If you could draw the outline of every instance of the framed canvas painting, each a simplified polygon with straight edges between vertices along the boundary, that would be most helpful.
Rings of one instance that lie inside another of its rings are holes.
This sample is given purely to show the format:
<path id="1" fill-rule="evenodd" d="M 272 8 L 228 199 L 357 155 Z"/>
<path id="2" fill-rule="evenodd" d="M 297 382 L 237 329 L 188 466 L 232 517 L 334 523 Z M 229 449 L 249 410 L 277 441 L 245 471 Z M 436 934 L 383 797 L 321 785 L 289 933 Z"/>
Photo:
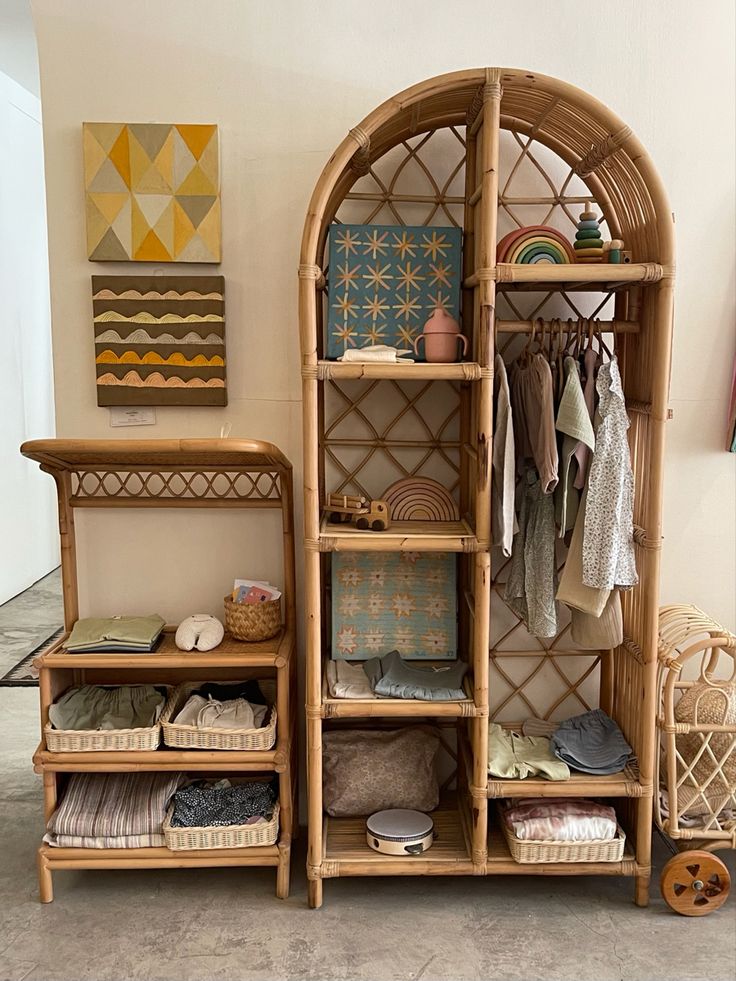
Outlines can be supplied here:
<path id="1" fill-rule="evenodd" d="M 101 261 L 187 262 L 216 263 L 221 262 L 221 234 L 218 129 L 216 125 L 143 123 L 139 124 L 85 122 L 83 126 L 84 167 L 86 204 L 87 253 L 90 260 Z"/>
<path id="2" fill-rule="evenodd" d="M 219 276 L 92 276 L 93 314 L 97 400 L 99 406 L 138 405 L 223 406 L 227 404 L 225 343 L 224 277 Z"/>
<path id="3" fill-rule="evenodd" d="M 381 344 L 412 351 L 426 321 L 438 305 L 459 320 L 462 259 L 461 250 L 462 230 L 455 227 L 393 226 L 334 224 L 329 233 L 328 305 L 326 356 L 336 360 L 347 348 Z M 425 360 L 422 346 L 418 354 L 412 354 L 418 360 Z"/>

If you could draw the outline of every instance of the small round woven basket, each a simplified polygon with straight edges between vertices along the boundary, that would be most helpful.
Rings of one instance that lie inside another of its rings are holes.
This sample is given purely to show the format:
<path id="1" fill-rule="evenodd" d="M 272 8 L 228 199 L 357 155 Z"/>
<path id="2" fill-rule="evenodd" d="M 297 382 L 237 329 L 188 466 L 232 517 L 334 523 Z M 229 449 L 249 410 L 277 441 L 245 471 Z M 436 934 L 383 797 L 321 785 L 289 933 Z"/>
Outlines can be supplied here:
<path id="1" fill-rule="evenodd" d="M 277 635 L 281 628 L 281 603 L 280 599 L 250 604 L 240 604 L 233 602 L 231 596 L 224 596 L 225 616 L 225 628 L 235 639 L 250 642 L 264 641 Z"/>

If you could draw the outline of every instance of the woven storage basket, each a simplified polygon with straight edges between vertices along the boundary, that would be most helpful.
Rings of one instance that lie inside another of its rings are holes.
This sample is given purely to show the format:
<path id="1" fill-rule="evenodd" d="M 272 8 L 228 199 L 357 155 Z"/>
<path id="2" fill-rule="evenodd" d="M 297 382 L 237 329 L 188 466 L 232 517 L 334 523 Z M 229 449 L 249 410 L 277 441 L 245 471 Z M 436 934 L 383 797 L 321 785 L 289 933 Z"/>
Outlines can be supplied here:
<path id="1" fill-rule="evenodd" d="M 589 862 L 617 862 L 622 860 L 625 846 L 625 834 L 620 826 L 617 826 L 617 836 L 610 840 L 580 841 L 530 841 L 517 838 L 507 826 L 502 814 L 498 815 L 511 855 L 516 862 L 522 864 L 574 863 Z"/>
<path id="2" fill-rule="evenodd" d="M 49 721 L 44 727 L 44 735 L 47 749 L 51 752 L 115 752 L 156 750 L 160 744 L 161 732 L 161 723 L 167 708 L 170 704 L 173 691 L 169 686 L 156 686 L 166 688 L 168 696 L 158 721 L 151 727 L 128 729 L 94 730 L 61 730 L 54 728 Z"/>
<path id="3" fill-rule="evenodd" d="M 252 642 L 267 640 L 277 635 L 281 628 L 281 599 L 251 604 L 242 604 L 234 603 L 231 597 L 226 595 L 224 599 L 225 615 L 225 629 L 237 640 Z"/>
<path id="4" fill-rule="evenodd" d="M 174 809 L 173 803 L 169 809 L 163 824 L 163 831 L 166 847 L 176 851 L 255 847 L 273 845 L 278 841 L 280 804 L 276 802 L 271 821 L 255 825 L 233 825 L 221 827 L 197 827 L 176 828 L 171 825 Z"/>
<path id="5" fill-rule="evenodd" d="M 276 740 L 277 711 L 273 702 L 275 698 L 275 681 L 268 679 L 258 681 L 264 696 L 271 707 L 268 714 L 268 722 L 264 727 L 253 729 L 228 729 L 212 727 L 201 727 L 177 724 L 171 721 L 183 707 L 192 692 L 201 687 L 202 682 L 186 683 L 177 687 L 168 701 L 160 720 L 165 745 L 178 748 L 242 751 L 267 750 L 272 748 Z"/>

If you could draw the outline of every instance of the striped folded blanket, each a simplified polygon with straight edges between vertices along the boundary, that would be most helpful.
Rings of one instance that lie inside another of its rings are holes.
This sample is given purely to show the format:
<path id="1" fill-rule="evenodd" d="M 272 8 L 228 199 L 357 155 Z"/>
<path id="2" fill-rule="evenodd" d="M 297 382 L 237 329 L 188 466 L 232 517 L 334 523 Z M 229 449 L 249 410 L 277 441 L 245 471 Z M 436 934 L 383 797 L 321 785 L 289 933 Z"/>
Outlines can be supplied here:
<path id="1" fill-rule="evenodd" d="M 182 773 L 79 773 L 71 776 L 68 786 L 57 809 L 48 821 L 45 842 L 62 847 L 93 847 L 98 848 L 145 847 L 162 844 L 162 825 L 170 800 L 186 778 Z"/>

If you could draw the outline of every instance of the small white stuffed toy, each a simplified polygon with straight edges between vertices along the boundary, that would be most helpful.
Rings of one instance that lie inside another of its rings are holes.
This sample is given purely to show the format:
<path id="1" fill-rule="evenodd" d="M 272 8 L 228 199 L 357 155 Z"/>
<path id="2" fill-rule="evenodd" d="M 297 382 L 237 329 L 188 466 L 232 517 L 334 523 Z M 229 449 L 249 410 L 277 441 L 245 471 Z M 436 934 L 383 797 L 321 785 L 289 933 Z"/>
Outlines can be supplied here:
<path id="1" fill-rule="evenodd" d="M 190 651 L 194 648 L 202 652 L 211 650 L 218 646 L 224 637 L 224 628 L 221 622 L 215 617 L 205 614 L 197 614 L 187 618 L 181 622 L 176 631 L 175 641 L 178 648 L 185 651 Z"/>

